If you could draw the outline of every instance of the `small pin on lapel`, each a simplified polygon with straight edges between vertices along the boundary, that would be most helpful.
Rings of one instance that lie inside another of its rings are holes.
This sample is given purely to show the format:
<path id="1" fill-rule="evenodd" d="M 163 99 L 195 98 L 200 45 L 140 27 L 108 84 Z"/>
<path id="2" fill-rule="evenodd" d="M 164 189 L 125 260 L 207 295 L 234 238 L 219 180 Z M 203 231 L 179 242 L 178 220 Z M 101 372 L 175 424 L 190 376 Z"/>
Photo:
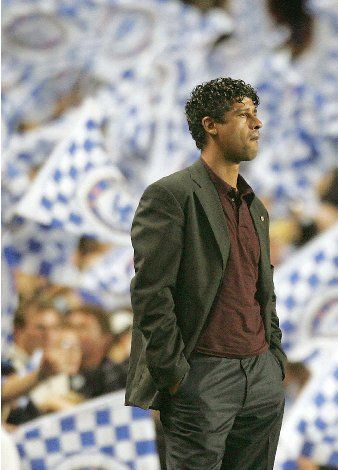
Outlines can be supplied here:
<path id="1" fill-rule="evenodd" d="M 264 216 L 260 216 L 261 221 L 264 221 Z"/>

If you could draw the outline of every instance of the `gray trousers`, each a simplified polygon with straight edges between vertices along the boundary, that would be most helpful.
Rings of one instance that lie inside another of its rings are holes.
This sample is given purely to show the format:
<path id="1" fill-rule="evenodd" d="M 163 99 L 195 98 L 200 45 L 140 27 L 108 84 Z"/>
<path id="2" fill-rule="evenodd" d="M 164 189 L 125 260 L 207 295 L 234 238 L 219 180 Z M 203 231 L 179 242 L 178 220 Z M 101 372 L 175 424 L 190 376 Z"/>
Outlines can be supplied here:
<path id="1" fill-rule="evenodd" d="M 160 413 L 166 444 L 166 464 L 168 470 L 272 470 L 284 411 L 284 390 L 282 384 L 282 369 L 272 352 L 268 351 L 258 356 L 242 359 L 232 359 L 193 354 L 189 360 L 191 368 L 174 396 L 166 395 L 161 406 Z"/>

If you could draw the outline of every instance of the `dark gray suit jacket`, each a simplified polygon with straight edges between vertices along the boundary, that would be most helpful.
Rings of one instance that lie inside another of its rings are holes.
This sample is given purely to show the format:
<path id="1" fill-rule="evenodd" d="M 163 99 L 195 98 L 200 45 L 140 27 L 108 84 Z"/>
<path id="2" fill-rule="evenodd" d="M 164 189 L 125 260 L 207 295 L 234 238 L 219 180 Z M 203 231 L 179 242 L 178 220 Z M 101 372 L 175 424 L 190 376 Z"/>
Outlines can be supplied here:
<path id="1" fill-rule="evenodd" d="M 161 179 L 148 187 L 142 196 L 133 221 L 131 236 L 134 249 L 135 275 L 131 283 L 131 296 L 134 318 L 132 345 L 126 393 L 126 404 L 147 408 L 158 408 L 161 397 L 161 391 L 178 382 L 189 369 L 189 356 L 193 350 L 209 313 L 222 279 L 229 253 L 230 242 L 224 213 L 216 190 L 202 162 L 198 160 L 190 167 Z M 267 212 L 261 201 L 256 196 L 252 202 L 250 210 L 259 238 L 261 252 L 259 266 L 259 297 L 267 342 L 284 370 L 285 355 L 281 348 L 281 333 L 275 307 L 275 298 L 273 282 L 273 270 L 270 263 L 269 244 L 269 220 Z"/>

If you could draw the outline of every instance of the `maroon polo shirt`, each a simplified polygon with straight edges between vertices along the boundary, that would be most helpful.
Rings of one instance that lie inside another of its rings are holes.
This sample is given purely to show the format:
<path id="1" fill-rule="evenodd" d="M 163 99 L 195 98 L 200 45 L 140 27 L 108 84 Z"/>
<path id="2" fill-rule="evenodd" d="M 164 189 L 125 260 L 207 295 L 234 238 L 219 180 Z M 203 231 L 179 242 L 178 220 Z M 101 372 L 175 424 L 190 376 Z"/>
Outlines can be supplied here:
<path id="1" fill-rule="evenodd" d="M 232 187 L 215 174 L 207 164 L 202 160 L 218 193 L 225 216 L 230 239 L 230 249 L 229 256 L 223 279 L 205 325 L 195 347 L 195 352 L 216 356 L 232 358 L 243 358 L 257 355 L 267 351 L 268 347 L 265 337 L 265 330 L 260 311 L 260 305 L 257 299 L 258 271 L 258 266 L 260 255 L 259 241 L 249 209 L 254 196 L 253 190 L 239 174 L 237 184 L 238 190 Z"/>

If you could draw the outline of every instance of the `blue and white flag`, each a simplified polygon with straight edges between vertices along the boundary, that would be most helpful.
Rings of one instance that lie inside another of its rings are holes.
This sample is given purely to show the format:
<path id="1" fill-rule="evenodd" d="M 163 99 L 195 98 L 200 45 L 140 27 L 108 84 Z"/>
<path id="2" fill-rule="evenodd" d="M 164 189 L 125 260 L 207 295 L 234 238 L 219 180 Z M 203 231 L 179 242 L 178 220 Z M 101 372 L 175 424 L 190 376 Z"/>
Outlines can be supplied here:
<path id="1" fill-rule="evenodd" d="M 22 426 L 13 435 L 18 449 L 23 470 L 71 470 L 75 468 L 89 468 L 107 470 L 159 470 L 159 464 L 155 442 L 155 430 L 150 411 L 124 406 L 124 390 L 98 398 L 81 405 L 76 406 L 70 411 L 54 414 L 35 420 L 31 423 Z"/>
<path id="2" fill-rule="evenodd" d="M 274 280 L 277 299 L 277 310 L 283 335 L 283 345 L 291 361 L 302 361 L 312 354 L 338 343 L 338 225 L 335 226 L 323 233 L 307 244 L 276 270 Z"/>
<path id="3" fill-rule="evenodd" d="M 93 30 L 96 38 L 100 38 L 100 48 L 96 57 L 95 70 L 107 80 L 115 79 L 118 72 L 123 71 L 121 77 L 127 78 L 131 75 L 138 77 L 145 77 L 153 73 L 154 60 L 163 57 L 168 58 L 176 54 L 188 54 L 190 49 L 194 53 L 198 50 L 208 48 L 219 36 L 229 33 L 233 28 L 231 18 L 221 9 L 213 10 L 202 13 L 199 9 L 190 5 L 185 5 L 178 1 L 145 0 L 141 3 L 134 1 L 115 1 L 114 3 L 106 2 L 96 8 L 97 20 Z M 115 67 L 110 67 L 113 62 Z"/>
<path id="4" fill-rule="evenodd" d="M 288 61 L 286 57 L 272 56 L 263 61 L 261 69 L 265 71 L 260 77 L 256 77 L 256 85 L 260 99 L 259 115 L 263 123 L 261 134 L 260 150 L 256 159 L 245 168 L 250 182 L 258 193 L 270 197 L 273 204 L 273 210 L 283 216 L 287 213 L 289 206 L 295 203 L 303 203 L 307 210 L 310 217 L 316 209 L 317 196 L 315 190 L 315 186 L 323 175 L 335 166 L 335 156 L 329 143 L 324 137 L 326 127 L 323 115 L 320 111 L 323 101 L 322 91 L 315 88 L 305 81 L 301 73 L 296 71 Z"/>
<path id="5" fill-rule="evenodd" d="M 62 1 L 24 0 L 16 0 L 12 2 L 4 2 L 3 9 L 3 52 L 5 57 L 15 57 L 25 64 L 30 64 L 37 66 L 54 62 L 53 67 L 62 66 L 65 60 L 70 61 L 76 58 L 78 62 L 87 54 L 89 54 L 88 48 L 84 47 L 81 52 L 80 44 L 86 45 L 88 34 L 93 22 L 84 14 L 88 9 L 88 2 L 74 2 L 70 5 Z"/>
<path id="6" fill-rule="evenodd" d="M 11 119 L 13 127 L 23 121 L 36 124 L 45 122 L 51 119 L 57 108 L 58 102 L 74 92 L 83 96 L 91 91 L 96 77 L 105 83 L 116 84 L 122 80 L 136 82 L 138 78 L 153 75 L 153 63 L 156 58 L 170 55 L 177 52 L 181 53 L 183 44 L 192 51 L 207 48 L 216 38 L 232 29 L 231 21 L 226 13 L 221 10 L 204 13 L 193 7 L 174 0 L 165 2 L 148 0 L 141 3 L 136 1 L 72 2 L 71 6 L 66 2 L 44 2 L 40 0 L 27 2 L 9 2 L 4 6 L 3 47 L 5 70 L 11 70 L 6 88 L 13 99 L 12 114 Z"/>
<path id="7" fill-rule="evenodd" d="M 13 341 L 13 324 L 14 314 L 18 304 L 18 297 L 13 272 L 2 251 L 1 258 L 1 314 L 1 350 L 3 357 L 6 357 L 6 352 L 8 351 L 8 347 Z"/>
<path id="8" fill-rule="evenodd" d="M 62 230 L 25 220 L 21 218 L 16 218 L 8 229 L 4 233 L 2 243 L 2 251 L 8 265 L 11 269 L 15 268 L 25 273 L 38 276 L 49 278 L 51 282 L 60 283 L 61 280 L 63 285 L 76 285 L 78 272 L 76 268 L 71 261 L 77 248 L 78 241 L 78 237 L 72 234 L 67 234 Z"/>
<path id="9" fill-rule="evenodd" d="M 6 197 L 6 202 L 3 207 L 3 219 L 5 223 L 9 223 L 12 217 L 16 205 L 21 198 L 26 193 L 39 171 L 44 165 L 58 142 L 62 139 L 69 128 L 69 124 L 73 119 L 74 111 L 67 111 L 62 117 L 50 124 L 42 126 L 27 133 L 21 134 L 14 134 L 8 141 L 2 150 L 3 161 L 2 168 L 2 194 Z"/>
<path id="10" fill-rule="evenodd" d="M 33 70 L 28 77 L 15 87 L 8 94 L 7 98 L 9 102 L 8 111 L 9 129 L 13 132 L 17 132 L 21 129 L 26 131 L 42 125 L 50 124 L 66 111 L 65 110 L 73 107 L 94 91 L 95 87 L 95 82 L 90 72 L 90 67 L 86 64 L 78 66 L 75 61 L 63 65 L 54 70 L 54 63 L 45 62 L 46 71 L 37 70 Z"/>
<path id="11" fill-rule="evenodd" d="M 297 459 L 301 456 L 307 457 L 318 465 L 329 466 L 334 468 L 338 467 L 338 362 L 337 347 L 327 350 L 318 360 L 318 367 L 284 418 L 277 450 L 274 470 L 298 470 Z"/>
<path id="12" fill-rule="evenodd" d="M 4 69 L 12 72 L 6 75 L 5 92 L 11 104 L 9 116 L 10 128 L 14 133 L 23 123 L 30 128 L 46 123 L 61 113 L 65 102 L 82 98 L 92 90 L 93 82 L 90 72 L 92 57 L 91 51 L 87 44 L 90 21 L 85 22 L 79 13 L 85 9 L 83 2 L 73 2 L 71 6 L 67 6 L 66 2 L 25 1 L 6 2 L 3 6 L 3 45 Z"/>
<path id="13" fill-rule="evenodd" d="M 27 193 L 20 202 L 17 208 L 17 213 L 22 216 L 53 227 L 67 230 L 78 235 L 85 234 L 99 238 L 103 241 L 121 244 L 129 243 L 129 234 L 131 223 L 138 201 L 137 196 L 130 192 L 126 180 L 113 162 L 112 158 L 105 152 L 104 137 L 102 131 L 104 116 L 97 104 L 92 98 L 88 98 L 75 116 L 69 131 L 69 135 L 57 146 Z"/>
<path id="14" fill-rule="evenodd" d="M 92 292 L 101 302 L 107 309 L 112 309 L 117 306 L 130 304 L 130 282 L 134 273 L 133 250 L 131 246 L 115 247 L 110 252 L 106 253 L 92 266 L 81 274 L 79 281 L 79 285 L 88 292 Z"/>

